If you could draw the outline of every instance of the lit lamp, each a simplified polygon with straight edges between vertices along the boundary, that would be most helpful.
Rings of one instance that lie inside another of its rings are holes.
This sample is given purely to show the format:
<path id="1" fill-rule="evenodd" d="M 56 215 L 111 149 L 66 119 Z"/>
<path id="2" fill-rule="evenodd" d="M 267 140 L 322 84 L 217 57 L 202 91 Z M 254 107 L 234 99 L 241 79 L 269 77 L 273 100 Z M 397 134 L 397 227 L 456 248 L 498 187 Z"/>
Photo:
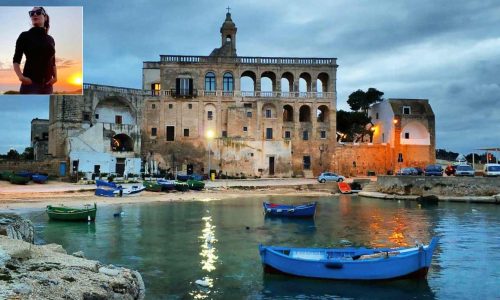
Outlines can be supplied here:
<path id="1" fill-rule="evenodd" d="M 396 124 L 398 123 L 398 120 L 397 119 L 393 119 L 393 123 Z"/>
<path id="2" fill-rule="evenodd" d="M 208 144 L 208 175 L 210 180 L 211 178 L 211 172 L 210 174 L 211 166 L 211 161 L 210 157 L 211 149 L 211 142 L 215 135 L 214 131 L 213 130 L 209 130 L 206 132 L 206 136 Z"/>

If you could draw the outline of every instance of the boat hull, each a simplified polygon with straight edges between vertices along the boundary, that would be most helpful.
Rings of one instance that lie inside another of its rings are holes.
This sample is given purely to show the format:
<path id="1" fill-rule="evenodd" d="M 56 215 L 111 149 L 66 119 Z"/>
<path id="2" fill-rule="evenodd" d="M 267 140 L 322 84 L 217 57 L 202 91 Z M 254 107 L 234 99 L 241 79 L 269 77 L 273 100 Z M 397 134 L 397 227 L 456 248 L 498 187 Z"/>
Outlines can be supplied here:
<path id="1" fill-rule="evenodd" d="M 264 202 L 263 204 L 264 212 L 266 216 L 279 217 L 313 217 L 315 213 L 317 203 L 315 202 L 309 204 L 297 205 L 285 205 L 275 204 Z"/>
<path id="2" fill-rule="evenodd" d="M 31 179 L 28 177 L 20 176 L 13 174 L 12 174 L 9 179 L 9 180 L 12 184 L 16 184 L 23 185 L 28 183 Z"/>
<path id="3" fill-rule="evenodd" d="M 205 186 L 205 183 L 201 181 L 193 180 L 188 180 L 187 183 L 189 187 L 189 189 L 194 190 L 203 190 Z"/>
<path id="4" fill-rule="evenodd" d="M 147 192 L 148 191 L 154 192 L 158 192 L 162 191 L 162 185 L 158 183 L 149 181 L 143 181 L 143 184 Z"/>
<path id="5" fill-rule="evenodd" d="M 59 207 L 47 206 L 46 212 L 51 220 L 64 221 L 95 221 L 97 208 L 95 203 L 94 206 L 87 209 L 78 209 L 66 207 Z"/>
<path id="6" fill-rule="evenodd" d="M 339 249 L 292 248 L 259 246 L 262 263 L 266 270 L 283 273 L 296 276 L 340 280 L 383 280 L 413 277 L 425 277 L 430 266 L 433 253 L 437 245 L 437 237 L 427 246 L 401 249 L 367 249 L 361 248 L 357 250 L 353 248 Z M 377 257 L 365 259 L 356 259 L 357 253 L 364 255 L 382 255 Z"/>
<path id="7" fill-rule="evenodd" d="M 48 176 L 37 174 L 33 175 L 32 178 L 33 182 L 42 184 L 47 182 Z"/>

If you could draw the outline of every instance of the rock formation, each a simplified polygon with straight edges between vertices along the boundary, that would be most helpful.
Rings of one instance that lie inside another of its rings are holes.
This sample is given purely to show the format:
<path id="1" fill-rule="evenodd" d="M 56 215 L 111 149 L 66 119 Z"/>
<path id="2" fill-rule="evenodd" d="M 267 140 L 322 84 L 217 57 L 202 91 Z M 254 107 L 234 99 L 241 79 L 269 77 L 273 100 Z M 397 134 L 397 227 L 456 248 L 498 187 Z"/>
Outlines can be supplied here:
<path id="1" fill-rule="evenodd" d="M 0 236 L 0 299 L 144 299 L 145 289 L 141 275 L 136 271 L 110 265 L 103 265 L 96 261 L 70 255 L 59 245 L 53 244 L 39 246 L 23 241 Z M 76 254 L 83 257 L 82 253 Z"/>
<path id="2" fill-rule="evenodd" d="M 4 213 L 0 213 L 0 235 L 7 236 L 11 238 L 25 241 L 29 243 L 34 243 L 34 228 L 31 222 L 15 214 Z"/>

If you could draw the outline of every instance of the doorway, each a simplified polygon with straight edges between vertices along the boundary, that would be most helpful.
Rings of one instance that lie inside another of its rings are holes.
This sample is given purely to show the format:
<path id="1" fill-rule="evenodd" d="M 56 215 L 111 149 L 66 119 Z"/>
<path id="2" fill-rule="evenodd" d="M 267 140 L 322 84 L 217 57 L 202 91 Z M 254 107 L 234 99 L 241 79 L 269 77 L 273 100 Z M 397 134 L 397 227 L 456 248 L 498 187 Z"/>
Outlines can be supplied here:
<path id="1" fill-rule="evenodd" d="M 270 157 L 269 158 L 269 175 L 274 175 L 275 173 L 275 158 L 276 157 L 272 156 Z"/>
<path id="2" fill-rule="evenodd" d="M 122 176 L 124 175 L 125 167 L 125 158 L 117 158 L 116 167 L 115 171 L 118 175 Z"/>

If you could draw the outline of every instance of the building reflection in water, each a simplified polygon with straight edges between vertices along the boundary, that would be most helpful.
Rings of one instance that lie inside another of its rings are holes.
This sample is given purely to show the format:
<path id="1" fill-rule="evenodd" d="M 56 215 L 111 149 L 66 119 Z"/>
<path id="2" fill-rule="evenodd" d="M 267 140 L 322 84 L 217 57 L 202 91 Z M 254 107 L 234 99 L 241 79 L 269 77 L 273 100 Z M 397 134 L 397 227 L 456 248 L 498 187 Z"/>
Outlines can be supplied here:
<path id="1" fill-rule="evenodd" d="M 214 279 L 209 274 L 215 270 L 216 270 L 216 264 L 218 259 L 216 246 L 217 240 L 215 234 L 215 230 L 216 226 L 212 225 L 212 216 L 202 217 L 205 224 L 204 228 L 202 230 L 202 235 L 198 237 L 201 243 L 200 250 L 201 261 L 200 262 L 202 270 L 206 272 L 206 275 L 200 280 L 196 280 L 197 289 L 192 291 L 190 294 L 194 299 L 207 299 L 212 298 L 214 283 Z"/>

